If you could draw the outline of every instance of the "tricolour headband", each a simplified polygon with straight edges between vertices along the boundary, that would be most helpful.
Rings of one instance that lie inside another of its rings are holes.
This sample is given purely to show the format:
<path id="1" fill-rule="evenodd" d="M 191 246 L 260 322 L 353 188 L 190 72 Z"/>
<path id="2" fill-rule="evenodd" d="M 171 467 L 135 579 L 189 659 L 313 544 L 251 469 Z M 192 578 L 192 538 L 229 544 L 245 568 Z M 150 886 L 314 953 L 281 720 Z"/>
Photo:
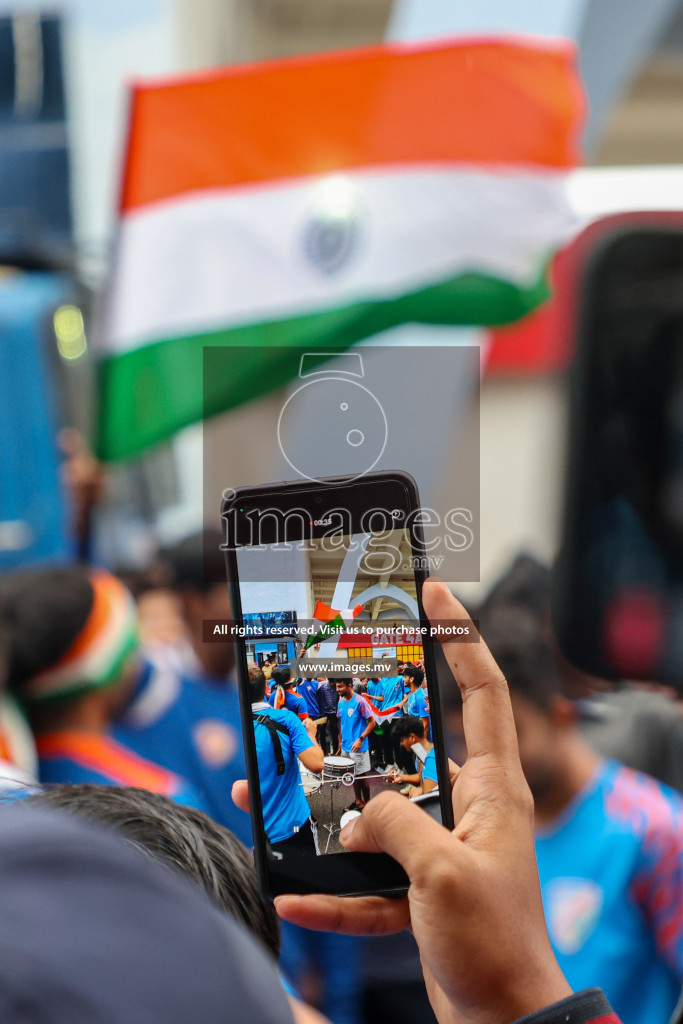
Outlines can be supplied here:
<path id="1" fill-rule="evenodd" d="M 94 595 L 92 608 L 82 629 L 68 649 L 55 664 L 31 678 L 23 687 L 23 697 L 28 702 L 39 702 L 71 696 L 91 689 L 109 686 L 117 680 L 125 663 L 138 646 L 136 608 L 131 594 L 117 578 L 105 571 L 97 571 L 90 574 Z"/>

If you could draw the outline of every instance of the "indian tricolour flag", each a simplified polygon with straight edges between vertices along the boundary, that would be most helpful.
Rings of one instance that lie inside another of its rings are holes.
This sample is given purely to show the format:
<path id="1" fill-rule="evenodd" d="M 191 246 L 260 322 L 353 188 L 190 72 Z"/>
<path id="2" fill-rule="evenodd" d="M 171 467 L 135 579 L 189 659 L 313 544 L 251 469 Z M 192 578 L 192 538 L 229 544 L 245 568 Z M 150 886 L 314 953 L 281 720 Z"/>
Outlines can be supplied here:
<path id="1" fill-rule="evenodd" d="M 311 646 L 318 645 L 333 636 L 342 632 L 350 627 L 354 620 L 363 610 L 362 604 L 358 604 L 351 609 L 337 610 L 317 600 L 313 614 L 313 619 L 322 623 L 320 630 L 314 635 L 309 636 L 306 642 L 304 650 L 308 650 Z"/>
<path id="2" fill-rule="evenodd" d="M 376 699 L 365 693 L 361 695 L 368 706 L 373 717 L 379 724 L 392 722 L 395 717 L 400 713 L 402 704 L 398 703 L 385 707 Z"/>
<path id="3" fill-rule="evenodd" d="M 132 456 L 191 422 L 237 405 L 295 377 L 302 353 L 317 345 L 340 350 L 365 337 L 404 322 L 495 325 L 519 319 L 547 296 L 545 264 L 574 228 L 563 190 L 565 172 L 575 164 L 582 103 L 571 44 L 493 39 L 412 46 L 396 45 L 234 68 L 134 88 L 116 256 L 105 321 L 99 375 L 99 454 L 107 460 Z M 230 378 L 209 381 L 203 394 L 202 351 L 214 345 L 239 347 Z"/>

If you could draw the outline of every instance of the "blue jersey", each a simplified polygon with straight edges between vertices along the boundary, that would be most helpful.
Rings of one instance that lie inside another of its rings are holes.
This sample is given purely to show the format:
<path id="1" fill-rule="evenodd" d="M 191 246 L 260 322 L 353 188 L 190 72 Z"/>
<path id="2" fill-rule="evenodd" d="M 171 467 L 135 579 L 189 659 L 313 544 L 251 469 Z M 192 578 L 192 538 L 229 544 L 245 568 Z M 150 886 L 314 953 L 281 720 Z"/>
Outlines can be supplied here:
<path id="1" fill-rule="evenodd" d="M 181 804 L 207 812 L 208 808 L 202 798 L 185 779 L 139 756 L 105 735 L 57 731 L 37 736 L 37 750 L 39 757 L 39 778 L 42 783 L 51 784 L 67 783 L 72 785 L 83 784 L 130 786 L 162 794 Z"/>
<path id="2" fill-rule="evenodd" d="M 233 832 L 250 848 L 252 841 L 249 815 L 237 809 L 230 798 L 233 781 L 246 777 L 238 693 L 229 685 L 218 686 L 199 677 L 186 677 L 167 665 L 154 665 L 147 663 L 124 715 L 110 729 L 113 737 L 142 756 L 186 778 L 201 795 L 212 818 Z"/>
<path id="3" fill-rule="evenodd" d="M 367 726 L 367 721 L 372 718 L 371 710 L 364 699 L 357 694 L 353 694 L 350 699 L 340 698 L 337 711 L 340 719 L 341 733 L 341 751 L 350 752 L 354 742 L 359 739 Z M 361 741 L 360 752 L 369 750 L 368 738 L 366 737 Z"/>
<path id="4" fill-rule="evenodd" d="M 428 718 L 428 714 L 426 704 L 426 695 L 425 691 L 422 687 L 418 687 L 415 691 L 409 694 L 406 704 L 404 706 L 404 711 L 406 715 L 411 715 L 420 718 Z"/>
<path id="5" fill-rule="evenodd" d="M 297 688 L 299 696 L 303 697 L 308 714 L 315 719 L 321 717 L 321 713 L 318 692 L 320 685 L 317 679 L 304 679 L 300 680 Z"/>
<path id="6" fill-rule="evenodd" d="M 422 770 L 422 781 L 432 781 L 438 785 L 438 779 L 435 755 L 435 749 L 433 748 L 427 753 Z"/>
<path id="7" fill-rule="evenodd" d="M 383 680 L 383 696 L 382 711 L 386 711 L 399 704 L 403 699 L 405 695 L 405 690 L 402 676 L 388 678 Z M 404 714 L 404 710 L 402 709 L 396 713 L 396 717 L 400 716 Z"/>
<path id="8" fill-rule="evenodd" d="M 332 1024 L 357 1024 L 364 1019 L 362 1005 L 363 982 L 361 965 L 366 954 L 364 938 L 333 933 L 305 930 L 282 920 L 280 924 L 281 938 L 281 950 L 280 963 L 284 974 L 299 990 L 305 986 L 309 976 L 313 973 L 319 977 L 321 1010 Z"/>
<path id="9" fill-rule="evenodd" d="M 277 732 L 285 765 L 284 774 L 278 775 L 274 741 L 267 726 L 256 721 L 254 726 L 257 758 L 265 832 L 271 844 L 290 839 L 311 815 L 303 790 L 297 755 L 315 745 L 298 717 L 291 711 L 284 709 L 275 709 L 262 702 L 252 706 L 254 715 L 265 716 L 286 727 L 286 733 Z"/>
<path id="10" fill-rule="evenodd" d="M 382 680 L 379 679 L 375 681 L 371 680 L 367 680 L 366 690 L 369 695 L 374 698 L 383 698 L 384 694 L 384 686 Z"/>
<path id="11" fill-rule="evenodd" d="M 536 850 L 548 930 L 557 959 L 571 987 L 577 990 L 591 986 L 601 986 L 623 1024 L 659 1024 L 668 1020 L 677 1002 L 683 978 L 683 802 L 678 794 L 647 776 L 609 761 L 602 763 L 586 787 L 549 828 L 537 831 Z"/>
<path id="12" fill-rule="evenodd" d="M 286 690 L 284 693 L 284 709 L 290 710 L 302 720 L 309 716 L 304 699 L 294 690 Z M 268 700 L 272 707 L 276 707 L 276 701 L 278 700 L 281 687 L 275 687 L 272 691 Z"/>

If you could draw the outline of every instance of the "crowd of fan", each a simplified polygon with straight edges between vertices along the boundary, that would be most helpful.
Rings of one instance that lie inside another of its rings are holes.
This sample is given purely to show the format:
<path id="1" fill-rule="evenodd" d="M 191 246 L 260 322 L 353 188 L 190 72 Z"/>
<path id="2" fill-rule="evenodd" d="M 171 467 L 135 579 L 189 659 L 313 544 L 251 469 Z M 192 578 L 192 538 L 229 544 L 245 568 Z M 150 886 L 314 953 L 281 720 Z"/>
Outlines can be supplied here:
<path id="1" fill-rule="evenodd" d="M 518 558 L 478 610 L 480 630 L 509 685 L 522 767 L 534 798 L 535 853 L 553 959 L 533 929 L 536 874 L 519 839 L 515 880 L 503 894 L 473 884 L 455 900 L 433 821 L 423 827 L 434 865 L 432 888 L 418 854 L 406 851 L 404 864 L 413 883 L 412 920 L 401 900 L 393 908 L 286 901 L 276 911 L 259 893 L 250 853 L 251 833 L 244 807 L 244 760 L 231 644 L 203 643 L 202 620 L 229 618 L 225 583 L 206 583 L 202 536 L 180 543 L 146 573 L 126 576 L 74 566 L 22 571 L 0 578 L 0 759 L 3 795 L 0 860 L 4 912 L 0 921 L 0 1006 L 3 1021 L 114 1022 L 264 1020 L 313 1019 L 312 1003 L 337 1024 L 434 1020 L 505 1023 L 578 989 L 600 986 L 625 1024 L 664 1024 L 677 1005 L 683 978 L 683 799 L 683 715 L 673 694 L 626 683 L 615 689 L 575 672 L 556 650 L 550 624 L 548 571 L 530 558 Z M 402 706 L 391 726 L 377 724 L 364 736 L 373 768 L 392 769 L 397 783 L 419 789 L 425 782 L 411 754 L 416 742 L 430 748 L 430 718 L 422 668 L 407 664 L 393 681 L 365 680 L 355 691 L 331 680 L 291 682 L 275 669 L 260 700 L 271 707 L 295 697 L 322 753 L 341 752 L 336 703 L 365 694 L 376 707 Z M 443 688 L 453 762 L 466 766 L 455 781 L 454 800 L 479 800 L 491 815 L 504 797 L 484 791 L 496 772 L 478 773 L 477 729 L 503 748 L 507 741 L 490 707 L 480 721 L 455 684 Z M 383 847 L 400 857 L 415 824 L 408 801 L 393 803 L 389 822 L 384 798 L 343 841 L 356 850 Z M 511 793 L 505 821 L 485 831 L 512 880 L 517 822 L 525 816 L 509 743 L 498 760 L 508 766 L 498 794 Z M 530 974 L 517 955 L 540 944 L 527 1004 L 512 983 L 501 986 L 508 1014 L 490 993 L 504 962 L 523 979 Z M 450 645 L 449 660 L 466 692 L 467 672 L 481 669 L 479 645 Z M 475 993 L 476 970 L 465 979 L 463 964 L 477 959 L 477 935 L 488 926 L 489 978 Z M 510 911 L 504 920 L 479 912 L 494 897 Z M 416 917 L 417 893 L 430 909 L 430 924 Z M 442 965 L 434 929 L 453 957 Z M 429 1004 L 415 939 L 428 969 Z M 591 1019 L 610 1012 L 593 998 Z M 349 933 L 386 932 L 397 934 L 360 939 Z M 518 889 L 531 903 L 514 907 Z"/>

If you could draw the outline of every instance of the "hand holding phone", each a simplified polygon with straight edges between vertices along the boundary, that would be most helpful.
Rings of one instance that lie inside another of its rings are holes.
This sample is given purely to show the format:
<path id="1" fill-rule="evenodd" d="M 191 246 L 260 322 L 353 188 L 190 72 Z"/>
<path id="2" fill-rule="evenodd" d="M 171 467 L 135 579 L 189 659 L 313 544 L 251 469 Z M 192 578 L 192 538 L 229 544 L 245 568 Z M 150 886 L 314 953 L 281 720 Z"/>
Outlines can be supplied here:
<path id="1" fill-rule="evenodd" d="M 342 842 L 348 850 L 387 853 L 403 866 L 411 883 L 406 900 L 371 897 L 347 899 L 325 895 L 283 896 L 276 900 L 277 913 L 285 920 L 307 928 L 355 934 L 388 934 L 410 927 L 419 946 L 430 1000 L 440 1024 L 505 1024 L 572 994 L 552 952 L 545 925 L 534 850 L 532 798 L 521 768 L 507 683 L 483 642 L 472 644 L 443 642 L 444 653 L 461 690 L 468 759 L 456 777 L 452 797 L 456 827 L 451 833 L 393 791 L 380 794 L 342 831 Z M 423 589 L 424 609 L 431 620 L 466 619 L 466 612 L 443 584 L 428 580 Z M 246 789 L 237 784 L 233 792 L 239 806 L 245 807 Z"/>

